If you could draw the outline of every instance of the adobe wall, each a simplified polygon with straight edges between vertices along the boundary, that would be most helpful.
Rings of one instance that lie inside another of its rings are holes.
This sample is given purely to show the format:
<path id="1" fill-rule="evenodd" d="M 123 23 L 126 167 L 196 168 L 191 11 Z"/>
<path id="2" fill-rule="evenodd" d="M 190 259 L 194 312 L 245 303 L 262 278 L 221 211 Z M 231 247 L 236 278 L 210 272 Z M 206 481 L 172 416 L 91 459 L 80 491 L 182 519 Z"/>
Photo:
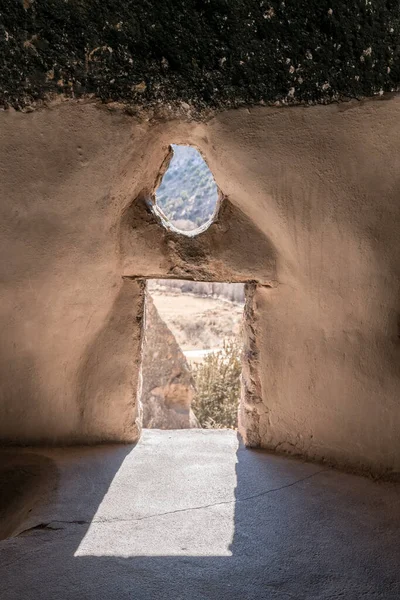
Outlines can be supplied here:
<path id="1" fill-rule="evenodd" d="M 8 443 L 62 443 L 133 440 L 138 437 L 136 397 L 143 302 L 143 288 L 138 282 L 122 279 L 119 268 L 118 233 L 121 210 L 138 178 L 134 168 L 127 177 L 124 170 L 131 159 L 134 164 L 140 138 L 140 127 L 135 138 L 128 118 L 104 113 L 91 106 L 64 106 L 27 115 L 13 111 L 0 114 L 0 189 L 1 207 L 0 230 L 1 262 L 0 441 Z"/>
<path id="2" fill-rule="evenodd" d="M 135 263 L 135 246 L 127 242 L 133 233 L 132 206 L 152 190 L 169 143 L 193 143 L 203 152 L 223 193 L 264 244 L 253 244 L 247 235 L 245 256 L 270 274 L 273 287 L 259 286 L 249 300 L 251 355 L 257 377 L 250 376 L 240 423 L 247 443 L 378 471 L 400 469 L 400 449 L 396 441 L 400 423 L 398 403 L 400 352 L 399 333 L 400 207 L 398 200 L 400 102 L 397 98 L 387 101 L 368 101 L 325 106 L 281 108 L 263 107 L 222 112 L 207 121 L 145 121 L 86 102 L 67 102 L 29 114 L 7 111 L 0 114 L 1 282 L 1 371 L 0 440 L 11 443 L 133 441 L 139 434 L 137 398 L 144 293 L 139 279 L 143 262 L 171 277 L 165 251 L 151 241 L 167 234 L 154 222 L 147 250 L 141 245 Z M 231 238 L 230 257 L 236 254 L 242 269 L 243 247 L 234 248 L 235 236 Z M 210 256 L 214 245 L 207 243 Z"/>
<path id="3" fill-rule="evenodd" d="M 144 277 L 184 277 L 208 280 L 244 280 L 255 277 L 263 283 L 275 278 L 275 259 L 268 240 L 245 213 L 224 199 L 218 219 L 206 232 L 192 239 L 167 230 L 143 201 L 150 200 L 172 135 L 204 145 L 204 124 L 153 123 L 138 121 L 120 111 L 112 112 L 94 103 L 66 103 L 28 114 L 11 111 L 1 113 L 0 197 L 1 201 L 0 243 L 1 247 L 1 374 L 0 443 L 34 444 L 39 443 L 70 444 L 136 440 L 140 432 L 140 375 L 144 298 Z M 258 247 L 258 256 L 253 250 L 255 243 Z"/>
<path id="4" fill-rule="evenodd" d="M 400 206 L 399 199 L 400 145 L 400 99 L 323 107 L 280 109 L 256 109 L 222 114 L 210 124 L 209 142 L 219 160 L 212 161 L 217 180 L 232 202 L 239 204 L 268 237 L 277 252 L 277 285 L 272 288 L 258 288 L 250 299 L 248 308 L 253 318 L 251 330 L 247 332 L 259 366 L 258 377 L 249 377 L 250 387 L 242 412 L 242 430 L 249 444 L 374 470 L 400 470 L 399 430 L 400 350 L 399 316 L 400 280 Z"/>

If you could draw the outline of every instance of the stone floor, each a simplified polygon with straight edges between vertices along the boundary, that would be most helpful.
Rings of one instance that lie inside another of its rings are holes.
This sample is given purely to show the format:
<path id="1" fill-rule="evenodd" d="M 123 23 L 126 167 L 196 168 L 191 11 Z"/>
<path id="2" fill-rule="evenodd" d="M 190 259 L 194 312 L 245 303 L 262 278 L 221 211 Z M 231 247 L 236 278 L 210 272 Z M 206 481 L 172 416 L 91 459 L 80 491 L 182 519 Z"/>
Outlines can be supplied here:
<path id="1" fill-rule="evenodd" d="M 239 443 L 235 432 L 198 430 L 164 431 L 145 431 L 138 446 L 110 446 L 56 450 L 29 449 L 17 454 L 18 468 L 13 470 L 30 481 L 25 486 L 20 478 L 14 488 L 15 498 L 6 510 L 3 493 L 3 510 L 18 535 L 0 543 L 0 600 L 201 600 L 264 600 L 307 599 L 368 600 L 400 600 L 400 485 L 376 482 L 295 460 L 244 449 Z M 3 466 L 16 460 L 10 451 L 0 453 Z"/>

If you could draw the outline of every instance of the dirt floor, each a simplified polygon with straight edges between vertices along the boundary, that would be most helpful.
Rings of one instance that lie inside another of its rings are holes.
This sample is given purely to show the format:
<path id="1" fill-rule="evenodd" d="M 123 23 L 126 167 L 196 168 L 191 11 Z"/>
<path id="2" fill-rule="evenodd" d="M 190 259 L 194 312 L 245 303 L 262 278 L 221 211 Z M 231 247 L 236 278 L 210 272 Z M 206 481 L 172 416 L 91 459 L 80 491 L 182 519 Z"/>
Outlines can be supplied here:
<path id="1" fill-rule="evenodd" d="M 20 467 L 26 462 L 27 486 L 32 494 L 24 495 L 25 515 L 20 514 L 14 537 L 0 542 L 1 600 L 396 600 L 400 597 L 399 547 L 400 527 L 400 486 L 342 473 L 324 466 L 244 448 L 236 432 L 189 429 L 178 431 L 145 430 L 137 445 L 106 445 L 95 447 L 52 449 L 38 448 L 15 451 Z M 51 485 L 43 489 L 41 481 L 30 478 L 34 458 Z M 23 501 L 12 480 L 12 496 L 8 496 L 11 511 Z M 0 453 L 0 462 L 10 464 L 10 450 Z"/>
<path id="2" fill-rule="evenodd" d="M 183 351 L 194 357 L 196 351 L 221 348 L 225 339 L 240 335 L 243 311 L 243 306 L 226 300 L 210 297 L 203 297 L 175 292 L 152 291 L 151 296 L 160 315 L 174 334 Z"/>

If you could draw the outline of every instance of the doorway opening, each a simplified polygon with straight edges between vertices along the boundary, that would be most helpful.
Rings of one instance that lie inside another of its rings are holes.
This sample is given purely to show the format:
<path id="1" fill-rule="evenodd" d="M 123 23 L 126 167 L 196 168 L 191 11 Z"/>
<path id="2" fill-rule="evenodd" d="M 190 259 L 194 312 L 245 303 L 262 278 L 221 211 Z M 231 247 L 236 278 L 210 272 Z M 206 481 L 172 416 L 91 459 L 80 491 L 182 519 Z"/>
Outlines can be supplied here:
<path id="1" fill-rule="evenodd" d="M 144 428 L 178 429 L 198 427 L 212 429 L 238 429 L 238 410 L 241 392 L 243 313 L 245 296 L 244 283 L 217 283 L 156 279 L 147 281 L 145 326 L 142 358 L 142 387 L 141 400 L 143 412 L 143 424 Z"/>

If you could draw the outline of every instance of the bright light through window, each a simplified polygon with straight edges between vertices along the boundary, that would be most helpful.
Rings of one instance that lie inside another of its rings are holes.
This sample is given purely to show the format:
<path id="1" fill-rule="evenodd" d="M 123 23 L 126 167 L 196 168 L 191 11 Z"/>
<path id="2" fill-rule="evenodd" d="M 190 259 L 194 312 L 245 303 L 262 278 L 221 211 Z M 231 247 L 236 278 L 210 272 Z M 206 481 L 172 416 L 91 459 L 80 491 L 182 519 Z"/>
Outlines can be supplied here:
<path id="1" fill-rule="evenodd" d="M 173 155 L 169 165 L 155 194 L 158 211 L 165 225 L 173 228 L 187 235 L 192 235 L 205 229 L 211 224 L 218 202 L 218 189 L 211 172 L 198 150 L 193 147 L 184 145 L 172 145 Z"/>

